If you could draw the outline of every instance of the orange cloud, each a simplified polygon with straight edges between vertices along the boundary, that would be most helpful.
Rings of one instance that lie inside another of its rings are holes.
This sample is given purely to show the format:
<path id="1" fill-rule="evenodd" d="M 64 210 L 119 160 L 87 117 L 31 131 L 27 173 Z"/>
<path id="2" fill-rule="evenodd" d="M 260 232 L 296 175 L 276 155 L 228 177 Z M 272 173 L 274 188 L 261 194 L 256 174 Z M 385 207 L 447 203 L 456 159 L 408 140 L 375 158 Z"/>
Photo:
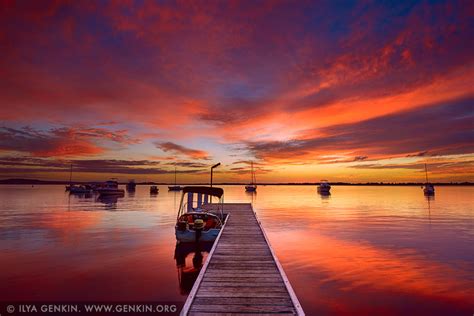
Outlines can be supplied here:
<path id="1" fill-rule="evenodd" d="M 126 130 L 113 131 L 100 128 L 53 128 L 46 132 L 27 127 L 19 129 L 3 127 L 0 130 L 0 150 L 14 152 L 24 152 L 29 153 L 33 156 L 44 157 L 68 157 L 96 155 L 105 152 L 105 147 L 99 143 L 106 141 L 121 144 L 132 144 L 138 142 L 138 140 L 131 138 L 128 134 Z"/>
<path id="2" fill-rule="evenodd" d="M 166 152 L 170 152 L 187 156 L 191 158 L 198 159 L 206 159 L 204 160 L 210 159 L 209 155 L 206 151 L 188 148 L 171 142 L 162 142 L 164 143 L 155 142 L 155 145 L 160 149 Z"/>

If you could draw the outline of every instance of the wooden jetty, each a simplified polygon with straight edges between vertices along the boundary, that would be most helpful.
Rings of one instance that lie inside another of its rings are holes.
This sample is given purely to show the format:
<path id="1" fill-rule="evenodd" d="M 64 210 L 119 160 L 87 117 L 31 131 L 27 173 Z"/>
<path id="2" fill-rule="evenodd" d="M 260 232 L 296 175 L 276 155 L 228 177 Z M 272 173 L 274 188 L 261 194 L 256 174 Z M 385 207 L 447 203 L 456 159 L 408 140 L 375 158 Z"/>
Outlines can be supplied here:
<path id="1" fill-rule="evenodd" d="M 225 203 L 223 211 L 229 215 L 206 260 L 181 312 L 181 315 L 218 315 L 227 314 L 234 315 L 243 314 L 247 315 L 260 314 L 304 315 L 302 308 L 280 264 L 271 247 L 263 229 L 250 203 Z"/>

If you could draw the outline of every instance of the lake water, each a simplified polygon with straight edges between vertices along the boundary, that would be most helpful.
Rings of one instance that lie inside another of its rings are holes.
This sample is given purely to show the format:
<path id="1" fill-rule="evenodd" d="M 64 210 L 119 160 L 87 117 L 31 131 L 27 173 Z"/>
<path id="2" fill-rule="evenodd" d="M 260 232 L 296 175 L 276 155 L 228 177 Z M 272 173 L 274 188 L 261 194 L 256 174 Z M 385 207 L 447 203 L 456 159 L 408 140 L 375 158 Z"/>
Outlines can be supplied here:
<path id="1" fill-rule="evenodd" d="M 389 315 L 412 314 L 473 315 L 474 309 L 474 187 L 437 187 L 436 196 L 428 201 L 419 187 L 345 186 L 333 186 L 331 197 L 320 197 L 313 186 L 259 186 L 256 194 L 245 193 L 243 186 L 224 186 L 226 202 L 252 202 L 274 249 L 307 315 L 348 314 L 378 314 Z M 99 200 L 95 197 L 68 196 L 63 186 L 5 186 L 0 186 L 0 300 L 5 301 L 162 301 L 184 302 L 196 272 L 193 267 L 193 253 L 187 254 L 187 249 L 178 249 L 178 263 L 175 259 L 174 225 L 181 193 L 170 192 L 162 185 L 158 195 L 150 196 L 147 186 L 137 186 L 137 191 L 117 200 Z"/>

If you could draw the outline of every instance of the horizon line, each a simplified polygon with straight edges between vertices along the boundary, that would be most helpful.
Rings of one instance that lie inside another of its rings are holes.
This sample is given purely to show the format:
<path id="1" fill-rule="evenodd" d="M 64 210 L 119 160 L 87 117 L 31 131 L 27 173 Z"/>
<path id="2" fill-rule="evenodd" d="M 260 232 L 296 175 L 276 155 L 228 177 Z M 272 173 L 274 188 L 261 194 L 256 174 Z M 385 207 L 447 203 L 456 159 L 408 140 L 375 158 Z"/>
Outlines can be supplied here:
<path id="1" fill-rule="evenodd" d="M 63 180 L 42 180 L 36 179 L 14 178 L 9 178 L 7 179 L 1 179 L 0 184 L 23 184 L 27 185 L 32 184 L 55 184 L 59 185 L 73 183 L 78 184 L 99 183 L 104 181 L 75 181 L 71 182 Z M 391 182 L 380 181 L 358 182 L 346 182 L 338 181 L 336 182 L 331 182 L 331 185 L 422 185 L 427 182 L 397 182 L 389 181 Z M 255 184 L 259 185 L 316 185 L 321 183 L 319 182 L 264 182 Z M 466 181 L 460 182 L 431 182 L 432 184 L 439 185 L 474 185 L 474 182 Z M 136 182 L 137 185 L 175 185 L 175 183 L 162 182 L 145 181 L 141 182 Z M 213 185 L 247 185 L 247 182 L 219 182 L 217 183 L 213 183 Z M 210 185 L 210 183 L 198 182 L 193 183 L 176 183 L 178 185 L 192 186 L 195 185 Z M 118 183 L 122 185 L 128 183 L 128 181 L 118 181 Z"/>

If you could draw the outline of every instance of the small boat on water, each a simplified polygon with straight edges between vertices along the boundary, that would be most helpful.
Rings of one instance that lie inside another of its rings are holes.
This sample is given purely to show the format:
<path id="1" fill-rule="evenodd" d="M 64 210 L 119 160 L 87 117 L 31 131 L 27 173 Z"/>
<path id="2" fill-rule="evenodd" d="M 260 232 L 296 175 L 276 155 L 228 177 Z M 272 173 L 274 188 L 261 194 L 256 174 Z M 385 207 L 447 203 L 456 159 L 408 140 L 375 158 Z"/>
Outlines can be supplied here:
<path id="1" fill-rule="evenodd" d="M 184 188 L 178 185 L 174 185 L 176 186 L 168 186 L 169 191 L 180 191 Z"/>
<path id="2" fill-rule="evenodd" d="M 130 179 L 126 186 L 127 191 L 130 192 L 135 192 L 136 188 L 136 184 L 134 180 L 132 179 L 131 181 Z"/>
<path id="3" fill-rule="evenodd" d="M 175 166 L 174 182 L 174 186 L 168 186 L 169 191 L 180 191 L 184 188 L 178 185 L 177 184 L 177 171 Z"/>
<path id="4" fill-rule="evenodd" d="M 426 182 L 423 189 L 424 195 L 429 196 L 433 196 L 435 193 L 435 189 L 433 184 L 432 184 L 428 181 L 427 166 L 425 162 L 425 170 Z"/>
<path id="5" fill-rule="evenodd" d="M 118 186 L 118 182 L 115 180 L 109 180 L 97 187 L 96 190 L 101 196 L 110 195 L 122 196 L 126 193 L 123 189 L 119 189 Z"/>
<path id="6" fill-rule="evenodd" d="M 423 189 L 424 193 L 424 195 L 426 195 L 431 196 L 435 194 L 435 189 L 433 185 L 429 183 L 428 183 L 426 184 L 425 185 Z"/>
<path id="7" fill-rule="evenodd" d="M 187 186 L 183 188 L 183 192 L 177 216 L 177 222 L 175 228 L 175 234 L 178 242 L 201 242 L 214 241 L 217 237 L 223 225 L 225 218 L 223 211 L 223 189 L 214 187 Z M 212 204 L 212 197 L 220 198 L 218 204 Z M 196 195 L 196 200 L 193 199 Z M 212 210 L 210 206 L 213 205 Z"/>
<path id="8" fill-rule="evenodd" d="M 65 189 L 66 193 L 68 190 L 69 192 L 72 186 L 73 186 L 72 181 L 72 163 L 70 166 L 70 174 L 69 185 L 67 185 L 66 184 Z"/>
<path id="9" fill-rule="evenodd" d="M 257 187 L 255 174 L 253 166 L 253 160 L 251 163 L 251 183 L 245 186 L 246 193 L 247 192 L 256 192 Z"/>
<path id="10" fill-rule="evenodd" d="M 317 188 L 317 192 L 322 195 L 329 195 L 331 187 L 328 181 L 326 180 L 321 180 L 319 186 Z"/>
<path id="11" fill-rule="evenodd" d="M 88 194 L 92 193 L 92 189 L 89 186 L 85 185 L 70 185 L 68 190 L 70 194 Z"/>
<path id="12" fill-rule="evenodd" d="M 150 187 L 150 194 L 158 194 L 159 190 L 160 189 L 156 186 L 154 185 Z"/>
<path id="13" fill-rule="evenodd" d="M 69 185 L 66 185 L 65 188 L 66 192 L 69 192 L 69 194 L 88 194 L 92 193 L 92 187 L 89 185 L 81 185 L 73 184 L 72 181 L 72 176 L 73 166 L 71 163 L 70 168 L 70 174 Z"/>

